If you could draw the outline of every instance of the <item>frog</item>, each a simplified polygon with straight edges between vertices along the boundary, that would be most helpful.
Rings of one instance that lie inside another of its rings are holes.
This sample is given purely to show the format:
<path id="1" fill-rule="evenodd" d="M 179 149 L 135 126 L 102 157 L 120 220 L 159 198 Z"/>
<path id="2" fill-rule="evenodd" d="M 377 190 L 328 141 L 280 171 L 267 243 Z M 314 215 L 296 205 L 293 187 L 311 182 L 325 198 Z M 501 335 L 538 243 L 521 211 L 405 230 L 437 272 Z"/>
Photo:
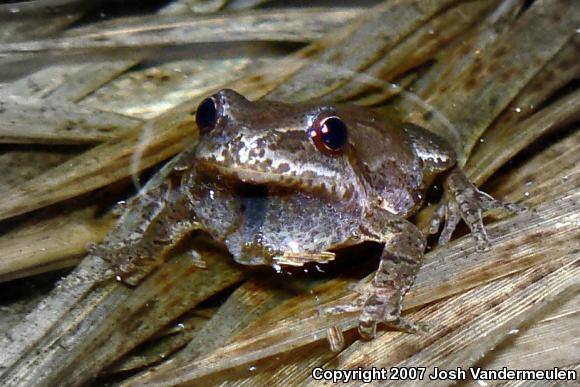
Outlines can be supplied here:
<path id="1" fill-rule="evenodd" d="M 289 104 L 265 99 L 251 101 L 232 89 L 223 89 L 203 100 L 195 110 L 195 121 L 200 133 L 198 142 L 178 155 L 160 170 L 120 212 L 120 219 L 103 243 L 93 248 L 93 253 L 114 263 L 117 278 L 134 286 L 162 263 L 169 249 L 190 233 L 198 229 L 224 245 L 237 263 L 252 266 L 301 266 L 311 263 L 325 263 L 334 259 L 340 250 L 366 242 L 374 242 L 383 245 L 378 267 L 372 279 L 353 303 L 328 309 L 329 313 L 358 313 L 358 332 L 365 341 L 375 338 L 379 324 L 407 331 L 417 331 L 417 325 L 401 317 L 403 298 L 412 285 L 423 261 L 429 234 L 435 234 L 442 228 L 438 244 L 446 244 L 461 219 L 468 225 L 474 238 L 477 250 L 489 250 L 490 243 L 483 221 L 484 212 L 500 209 L 515 213 L 525 209 L 519 205 L 494 199 L 471 183 L 458 164 L 455 152 L 443 138 L 417 125 L 389 119 L 376 110 L 361 106 L 309 102 Z M 427 190 L 438 180 L 443 188 L 442 198 L 425 233 L 409 220 L 425 203 Z"/>

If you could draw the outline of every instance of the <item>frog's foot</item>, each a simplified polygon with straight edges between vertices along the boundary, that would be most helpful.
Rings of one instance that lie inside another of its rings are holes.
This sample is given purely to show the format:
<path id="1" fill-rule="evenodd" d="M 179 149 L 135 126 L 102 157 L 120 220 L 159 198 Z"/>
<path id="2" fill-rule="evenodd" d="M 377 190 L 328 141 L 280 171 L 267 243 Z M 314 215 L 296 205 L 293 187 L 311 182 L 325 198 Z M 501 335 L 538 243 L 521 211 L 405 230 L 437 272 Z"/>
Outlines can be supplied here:
<path id="1" fill-rule="evenodd" d="M 375 287 L 368 284 L 366 289 L 352 304 L 340 304 L 320 310 L 322 314 L 339 314 L 356 312 L 360 312 L 359 319 L 358 330 L 361 337 L 366 340 L 372 340 L 376 335 L 377 325 L 382 324 L 392 329 L 410 333 L 423 333 L 427 331 L 426 325 L 414 323 L 407 320 L 400 316 L 402 295 L 399 291 Z"/>
<path id="2" fill-rule="evenodd" d="M 473 237 L 476 242 L 476 249 L 483 252 L 491 247 L 485 227 L 483 223 L 483 215 L 486 211 L 495 210 L 504 210 L 513 213 L 517 213 L 525 210 L 525 207 L 512 203 L 500 201 L 481 191 L 471 183 L 459 168 L 455 167 L 449 174 L 445 181 L 445 194 L 439 206 L 434 213 L 430 224 L 429 233 L 434 234 L 438 231 L 444 218 L 445 222 L 439 240 L 439 244 L 444 245 L 448 243 L 451 238 L 452 234 L 460 220 L 463 219 L 470 229 Z"/>
<path id="3" fill-rule="evenodd" d="M 366 340 L 372 340 L 376 335 L 376 330 L 379 323 L 387 326 L 392 329 L 410 333 L 416 333 L 425 331 L 424 327 L 409 321 L 401 317 L 401 308 L 402 294 L 398 291 L 393 291 L 383 288 L 375 288 L 373 293 L 366 297 L 359 319 L 358 331 L 362 338 Z"/>

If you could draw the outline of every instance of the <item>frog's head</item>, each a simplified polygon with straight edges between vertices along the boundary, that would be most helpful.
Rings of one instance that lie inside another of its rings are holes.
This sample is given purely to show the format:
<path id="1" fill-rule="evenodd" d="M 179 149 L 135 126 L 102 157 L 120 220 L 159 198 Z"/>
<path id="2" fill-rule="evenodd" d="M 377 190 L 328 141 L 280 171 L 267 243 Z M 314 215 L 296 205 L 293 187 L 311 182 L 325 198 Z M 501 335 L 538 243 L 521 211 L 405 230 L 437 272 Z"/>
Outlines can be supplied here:
<path id="1" fill-rule="evenodd" d="M 336 199 L 349 201 L 362 199 L 363 187 L 354 165 L 354 149 L 349 141 L 348 126 L 332 106 L 307 104 L 286 104 L 268 101 L 250 101 L 234 91 L 225 89 L 199 103 L 196 115 L 196 121 L 201 133 L 200 140 L 196 150 L 195 161 L 198 169 L 210 176 L 220 176 L 235 182 L 266 187 L 270 189 L 293 190 L 297 189 L 306 192 L 321 193 Z"/>

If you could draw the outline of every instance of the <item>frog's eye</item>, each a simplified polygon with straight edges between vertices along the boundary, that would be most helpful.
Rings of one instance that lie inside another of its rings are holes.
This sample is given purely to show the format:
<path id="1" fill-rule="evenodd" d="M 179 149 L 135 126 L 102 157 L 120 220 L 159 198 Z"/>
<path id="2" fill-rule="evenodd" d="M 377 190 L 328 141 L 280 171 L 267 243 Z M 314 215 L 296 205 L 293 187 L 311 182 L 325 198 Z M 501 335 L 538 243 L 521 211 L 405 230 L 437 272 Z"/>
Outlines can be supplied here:
<path id="1" fill-rule="evenodd" d="M 199 105 L 196 112 L 196 122 L 198 127 L 202 133 L 206 133 L 212 130 L 215 126 L 218 120 L 218 107 L 215 100 L 210 97 L 202 101 Z"/>
<path id="2" fill-rule="evenodd" d="M 310 136 L 318 150 L 327 155 L 334 155 L 339 154 L 347 143 L 348 139 L 347 132 L 348 132 L 346 124 L 337 116 L 325 116 L 316 119 L 310 131 Z"/>

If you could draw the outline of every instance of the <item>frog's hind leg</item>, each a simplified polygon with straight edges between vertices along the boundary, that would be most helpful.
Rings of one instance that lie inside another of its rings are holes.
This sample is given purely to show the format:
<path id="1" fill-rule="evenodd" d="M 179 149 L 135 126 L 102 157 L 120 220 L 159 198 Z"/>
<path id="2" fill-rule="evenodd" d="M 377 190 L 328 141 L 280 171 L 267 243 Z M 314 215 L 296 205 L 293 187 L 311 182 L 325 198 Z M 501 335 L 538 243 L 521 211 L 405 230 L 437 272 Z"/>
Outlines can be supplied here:
<path id="1" fill-rule="evenodd" d="M 445 223 L 439 239 L 439 244 L 444 245 L 448 243 L 460 219 L 463 219 L 469 227 L 476 242 L 476 247 L 478 251 L 488 250 L 491 245 L 489 241 L 485 227 L 483 223 L 483 214 L 487 211 L 498 209 L 516 213 L 523 211 L 525 208 L 516 204 L 500 201 L 481 191 L 471 183 L 459 167 L 455 167 L 449 173 L 444 182 L 445 195 L 438 209 L 436 210 L 432 219 L 429 232 L 433 234 L 437 232 L 443 219 L 445 219 Z"/>
<path id="2" fill-rule="evenodd" d="M 384 323 L 396 329 L 414 333 L 419 329 L 416 325 L 406 321 L 401 316 L 401 309 L 402 299 L 413 283 L 422 263 L 426 243 L 424 235 L 411 223 L 404 220 L 399 220 L 395 227 L 389 230 L 388 238 L 382 253 L 378 270 L 365 292 L 364 301 L 359 319 L 359 332 L 364 339 L 371 339 L 375 336 L 377 323 Z"/>
<path id="3" fill-rule="evenodd" d="M 422 262 L 426 244 L 425 237 L 417 227 L 408 221 L 400 219 L 394 219 L 390 213 L 387 217 L 388 221 L 381 219 L 372 227 L 373 231 L 367 230 L 368 236 L 376 240 L 385 242 L 379 266 L 371 282 L 358 291 L 360 295 L 354 303 L 349 305 L 339 305 L 325 309 L 325 313 L 336 314 L 360 311 L 358 331 L 363 339 L 372 339 L 376 334 L 376 330 L 379 323 L 388 325 L 389 327 L 408 332 L 417 332 L 425 329 L 405 320 L 401 316 L 401 305 L 403 297 L 412 285 Z"/>

